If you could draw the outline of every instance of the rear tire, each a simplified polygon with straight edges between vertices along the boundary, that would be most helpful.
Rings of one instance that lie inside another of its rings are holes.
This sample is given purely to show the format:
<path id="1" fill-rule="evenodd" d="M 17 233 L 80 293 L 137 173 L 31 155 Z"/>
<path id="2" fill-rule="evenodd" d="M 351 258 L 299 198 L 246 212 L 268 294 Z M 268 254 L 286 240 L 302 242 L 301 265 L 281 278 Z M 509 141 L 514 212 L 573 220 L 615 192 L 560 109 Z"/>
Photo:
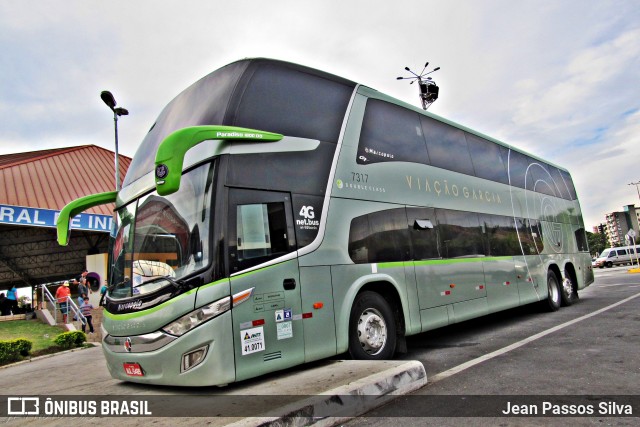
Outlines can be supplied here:
<path id="1" fill-rule="evenodd" d="M 561 289 L 562 305 L 565 306 L 570 306 L 579 300 L 578 295 L 576 285 L 574 282 L 572 275 L 570 275 L 568 271 L 565 270 L 565 278 L 562 283 Z"/>
<path id="2" fill-rule="evenodd" d="M 561 304 L 561 292 L 557 277 L 553 271 L 549 270 L 547 276 L 547 282 L 548 294 L 546 300 L 542 302 L 542 307 L 547 311 L 552 312 L 556 311 L 560 308 Z"/>
<path id="3" fill-rule="evenodd" d="M 352 307 L 349 322 L 349 353 L 354 359 L 365 360 L 380 360 L 391 359 L 394 355 L 396 344 L 396 323 L 393 311 L 388 303 L 380 294 L 366 290 L 357 296 Z"/>

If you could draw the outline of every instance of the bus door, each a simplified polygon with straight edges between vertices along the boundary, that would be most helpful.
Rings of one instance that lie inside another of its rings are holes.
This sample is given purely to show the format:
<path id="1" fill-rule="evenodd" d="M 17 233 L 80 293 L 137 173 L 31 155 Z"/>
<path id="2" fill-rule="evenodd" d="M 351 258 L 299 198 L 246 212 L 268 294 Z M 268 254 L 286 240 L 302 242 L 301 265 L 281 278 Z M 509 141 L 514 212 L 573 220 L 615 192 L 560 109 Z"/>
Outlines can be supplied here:
<path id="1" fill-rule="evenodd" d="M 231 293 L 236 301 L 241 300 L 243 293 L 253 289 L 248 300 L 238 303 L 232 310 L 235 360 L 236 364 L 236 379 L 240 380 L 295 365 L 304 362 L 304 347 L 299 268 L 298 261 L 295 255 L 296 246 L 290 194 L 266 191 L 231 189 L 229 193 L 228 240 Z M 290 254 L 287 260 L 243 273 L 249 269 Z"/>

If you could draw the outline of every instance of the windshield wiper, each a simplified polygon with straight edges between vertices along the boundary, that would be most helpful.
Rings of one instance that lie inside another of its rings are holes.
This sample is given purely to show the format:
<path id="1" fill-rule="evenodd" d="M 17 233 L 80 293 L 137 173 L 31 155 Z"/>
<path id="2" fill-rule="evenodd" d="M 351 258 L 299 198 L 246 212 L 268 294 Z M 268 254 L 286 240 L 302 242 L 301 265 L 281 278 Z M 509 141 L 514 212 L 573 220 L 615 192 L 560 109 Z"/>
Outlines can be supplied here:
<path id="1" fill-rule="evenodd" d="M 169 276 L 168 276 L 161 277 L 166 280 L 171 284 L 178 290 L 188 290 L 190 287 L 182 280 L 177 280 Z"/>

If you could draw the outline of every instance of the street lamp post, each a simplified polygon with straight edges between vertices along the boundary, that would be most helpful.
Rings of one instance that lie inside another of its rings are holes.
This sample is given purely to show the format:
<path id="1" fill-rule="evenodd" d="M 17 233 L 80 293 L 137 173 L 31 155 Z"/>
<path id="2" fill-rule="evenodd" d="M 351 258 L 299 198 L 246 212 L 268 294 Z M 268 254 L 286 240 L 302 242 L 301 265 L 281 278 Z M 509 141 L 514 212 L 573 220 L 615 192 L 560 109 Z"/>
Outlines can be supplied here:
<path id="1" fill-rule="evenodd" d="M 116 102 L 114 97 L 111 92 L 107 91 L 102 91 L 100 96 L 104 103 L 113 111 L 114 115 L 115 141 L 115 177 L 116 191 L 120 191 L 119 166 L 118 141 L 118 128 L 117 124 L 118 120 L 118 117 L 128 115 L 129 113 L 127 109 L 119 107 L 116 108 Z"/>

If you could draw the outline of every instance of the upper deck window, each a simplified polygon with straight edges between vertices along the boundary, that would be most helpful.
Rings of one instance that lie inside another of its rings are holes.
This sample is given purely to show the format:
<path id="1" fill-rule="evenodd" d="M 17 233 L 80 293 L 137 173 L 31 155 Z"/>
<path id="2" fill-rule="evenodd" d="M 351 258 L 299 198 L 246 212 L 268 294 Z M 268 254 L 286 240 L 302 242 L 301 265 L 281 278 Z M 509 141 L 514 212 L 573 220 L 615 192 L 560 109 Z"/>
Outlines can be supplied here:
<path id="1" fill-rule="evenodd" d="M 474 171 L 464 133 L 462 130 L 425 116 L 421 116 L 422 127 L 426 138 L 427 148 L 432 165 L 438 167 L 473 176 Z"/>
<path id="2" fill-rule="evenodd" d="M 373 99 L 368 99 L 358 148 L 357 163 L 362 164 L 391 161 L 402 161 L 429 164 L 429 160 L 421 127 L 418 114 L 412 111 L 393 104 Z"/>
<path id="3" fill-rule="evenodd" d="M 508 184 L 508 178 L 506 166 L 508 149 L 492 142 L 469 133 L 465 134 L 476 176 L 482 178 L 506 184 Z"/>

